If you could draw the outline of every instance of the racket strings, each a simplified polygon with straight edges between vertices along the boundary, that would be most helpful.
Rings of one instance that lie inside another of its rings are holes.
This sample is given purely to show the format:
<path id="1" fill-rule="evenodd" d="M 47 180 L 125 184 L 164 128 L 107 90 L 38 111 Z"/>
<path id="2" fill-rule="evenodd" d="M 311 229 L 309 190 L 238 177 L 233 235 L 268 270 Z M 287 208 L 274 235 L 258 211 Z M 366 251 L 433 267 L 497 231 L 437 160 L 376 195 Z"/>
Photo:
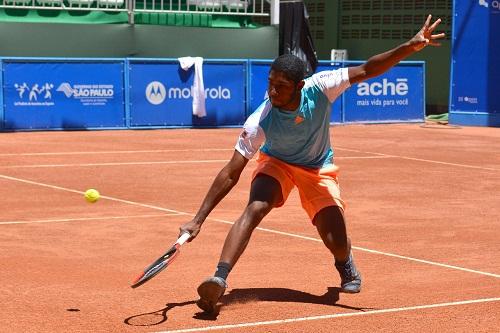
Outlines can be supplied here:
<path id="1" fill-rule="evenodd" d="M 184 234 L 180 236 L 176 243 L 165 253 L 159 258 L 144 270 L 134 281 L 131 287 L 135 288 L 143 284 L 155 276 L 168 266 L 177 256 L 179 254 L 181 245 L 191 237 L 188 233 L 184 233 Z"/>
<path id="2" fill-rule="evenodd" d="M 179 253 L 178 248 L 179 250 L 180 244 L 175 244 L 172 248 L 168 250 L 165 254 L 148 267 L 134 280 L 132 288 L 138 287 L 156 275 L 164 269 L 176 258 Z"/>

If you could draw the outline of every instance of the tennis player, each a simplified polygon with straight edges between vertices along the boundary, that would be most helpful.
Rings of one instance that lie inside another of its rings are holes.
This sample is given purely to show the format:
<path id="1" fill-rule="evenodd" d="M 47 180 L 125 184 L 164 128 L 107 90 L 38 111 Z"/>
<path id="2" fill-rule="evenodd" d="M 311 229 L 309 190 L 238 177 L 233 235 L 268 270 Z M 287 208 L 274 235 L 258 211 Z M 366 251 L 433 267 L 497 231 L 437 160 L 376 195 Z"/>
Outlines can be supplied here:
<path id="1" fill-rule="evenodd" d="M 253 174 L 248 204 L 244 211 L 231 228 L 225 241 L 215 275 L 205 280 L 198 288 L 200 299 L 196 304 L 205 312 L 214 312 L 217 303 L 227 288 L 227 277 L 246 247 L 253 231 L 273 208 L 282 206 L 293 188 L 298 187 L 301 203 L 324 243 L 334 258 L 334 264 L 340 275 L 341 292 L 358 293 L 361 288 L 361 276 L 354 262 L 351 250 L 351 242 L 347 235 L 344 214 L 345 204 L 341 198 L 337 175 L 338 169 L 333 160 L 334 156 L 329 137 L 329 125 L 331 104 L 351 85 L 382 74 L 402 60 L 429 45 L 440 46 L 436 40 L 445 37 L 444 33 L 432 34 L 441 20 L 436 20 L 431 26 L 431 15 L 429 15 L 422 29 L 409 41 L 389 51 L 372 57 L 362 65 L 317 73 L 304 80 L 305 64 L 298 58 L 292 55 L 282 55 L 272 63 L 268 78 L 268 97 L 246 121 L 237 141 L 233 156 L 216 177 L 194 218 L 180 227 L 181 232 L 189 232 L 195 239 L 208 215 L 236 184 L 248 161 L 258 152 L 257 166 Z"/>

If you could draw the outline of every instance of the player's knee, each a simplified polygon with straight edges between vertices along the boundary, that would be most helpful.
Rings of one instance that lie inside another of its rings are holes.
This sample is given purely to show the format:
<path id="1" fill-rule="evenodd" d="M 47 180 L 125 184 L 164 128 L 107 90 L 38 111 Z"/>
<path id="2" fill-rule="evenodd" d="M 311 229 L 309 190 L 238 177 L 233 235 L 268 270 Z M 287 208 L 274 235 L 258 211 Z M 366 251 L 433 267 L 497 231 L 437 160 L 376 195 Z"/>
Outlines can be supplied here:
<path id="1" fill-rule="evenodd" d="M 263 201 L 254 201 L 250 203 L 249 204 L 245 210 L 245 215 L 247 218 L 246 220 L 251 224 L 258 224 L 270 211 L 273 207 L 271 203 Z"/>

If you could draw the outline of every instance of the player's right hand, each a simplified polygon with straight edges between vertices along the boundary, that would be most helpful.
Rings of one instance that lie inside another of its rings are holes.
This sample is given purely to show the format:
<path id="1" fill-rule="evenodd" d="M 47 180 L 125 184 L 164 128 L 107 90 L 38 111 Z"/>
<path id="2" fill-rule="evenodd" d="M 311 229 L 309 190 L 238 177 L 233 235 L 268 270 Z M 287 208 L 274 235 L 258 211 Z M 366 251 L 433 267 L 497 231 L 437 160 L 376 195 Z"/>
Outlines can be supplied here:
<path id="1" fill-rule="evenodd" d="M 186 242 L 191 242 L 199 233 L 201 229 L 201 225 L 200 223 L 195 221 L 196 220 L 192 220 L 179 227 L 180 231 L 179 235 L 184 234 L 182 233 L 188 232 L 191 236 L 189 240 Z"/>
<path id="2" fill-rule="evenodd" d="M 410 44 L 415 51 L 419 51 L 428 46 L 440 46 L 441 44 L 435 40 L 441 39 L 445 37 L 445 33 L 433 34 L 433 33 L 437 26 L 441 23 L 441 19 L 437 19 L 431 26 L 432 15 L 428 15 L 427 19 L 420 31 L 409 41 Z"/>

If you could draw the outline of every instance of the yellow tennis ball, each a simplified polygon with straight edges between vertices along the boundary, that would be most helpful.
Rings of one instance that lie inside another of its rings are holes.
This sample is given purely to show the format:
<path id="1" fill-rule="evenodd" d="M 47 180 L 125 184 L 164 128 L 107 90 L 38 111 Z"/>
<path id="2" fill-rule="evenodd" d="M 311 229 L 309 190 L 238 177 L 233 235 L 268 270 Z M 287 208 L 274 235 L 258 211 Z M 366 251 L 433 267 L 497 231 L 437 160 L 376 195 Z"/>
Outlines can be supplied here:
<path id="1" fill-rule="evenodd" d="M 90 203 L 95 203 L 100 197 L 100 195 L 98 191 L 94 189 L 88 189 L 85 193 L 84 195 L 86 200 Z"/>

